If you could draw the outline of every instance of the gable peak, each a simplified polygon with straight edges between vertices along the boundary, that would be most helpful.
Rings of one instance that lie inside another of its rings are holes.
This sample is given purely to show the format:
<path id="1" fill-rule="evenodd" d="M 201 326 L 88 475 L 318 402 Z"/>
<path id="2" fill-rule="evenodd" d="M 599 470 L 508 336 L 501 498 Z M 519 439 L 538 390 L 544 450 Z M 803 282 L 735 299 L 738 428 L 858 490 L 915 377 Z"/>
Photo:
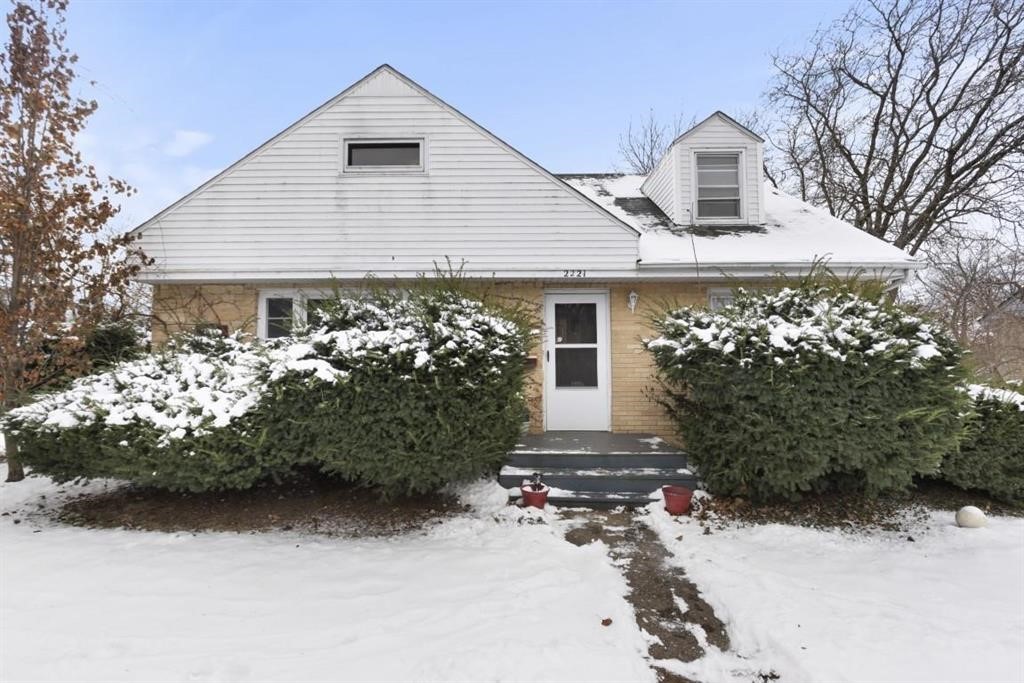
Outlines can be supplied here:
<path id="1" fill-rule="evenodd" d="M 670 147 L 689 136 L 702 127 L 713 120 L 717 120 L 723 122 L 749 137 L 760 143 L 764 143 L 764 139 L 752 130 L 724 112 L 720 110 L 716 110 L 706 118 L 697 123 L 674 139 Z"/>

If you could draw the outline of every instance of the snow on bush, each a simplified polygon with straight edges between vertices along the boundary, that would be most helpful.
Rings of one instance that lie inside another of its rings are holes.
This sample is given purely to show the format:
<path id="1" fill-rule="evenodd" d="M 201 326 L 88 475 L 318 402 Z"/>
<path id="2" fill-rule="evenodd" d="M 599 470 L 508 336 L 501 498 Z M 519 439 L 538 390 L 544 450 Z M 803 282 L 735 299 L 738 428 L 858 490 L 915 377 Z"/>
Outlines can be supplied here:
<path id="1" fill-rule="evenodd" d="M 966 388 L 968 393 L 975 402 L 983 401 L 1004 404 L 1007 409 L 1011 410 L 1024 411 L 1024 394 L 1019 393 L 1010 389 L 1000 388 L 976 384 L 969 384 Z"/>
<path id="2" fill-rule="evenodd" d="M 378 487 L 387 493 L 433 492 L 449 481 L 470 480 L 498 469 L 517 438 L 525 410 L 523 391 L 529 326 L 488 313 L 484 305 L 447 292 L 402 300 L 394 297 L 384 302 L 341 301 L 327 311 L 321 328 L 307 338 L 308 353 L 347 373 L 345 382 L 312 386 L 295 378 L 276 383 L 275 400 L 268 405 L 269 441 L 289 460 L 300 462 L 310 457 L 327 473 Z"/>
<path id="3" fill-rule="evenodd" d="M 68 388 L 11 411 L 3 419 L 3 427 L 21 438 L 24 461 L 38 471 L 62 480 L 80 477 L 113 477 L 176 490 L 199 490 L 249 487 L 261 479 L 285 477 L 297 464 L 315 464 L 334 474 L 391 491 L 409 491 L 481 474 L 512 445 L 521 420 L 526 334 L 520 326 L 489 311 L 483 304 L 450 293 L 366 301 L 339 299 L 331 304 L 316 326 L 291 337 L 261 344 L 209 331 L 191 335 L 160 353 L 117 365 L 107 372 L 79 379 Z M 419 468 L 403 465 L 402 459 L 420 461 Z M 455 438 L 470 439 L 466 444 L 452 443 Z M 448 468 L 445 458 L 456 453 Z"/>
<path id="4" fill-rule="evenodd" d="M 268 364 L 268 354 L 236 337 L 218 339 L 214 348 L 205 339 L 201 348 L 193 348 L 187 339 L 182 347 L 119 364 L 109 371 L 76 379 L 68 389 L 42 397 L 32 404 L 12 410 L 5 418 L 6 425 L 17 431 L 52 432 L 95 425 L 127 426 L 144 425 L 158 433 L 158 443 L 165 446 L 169 440 L 207 433 L 212 428 L 227 426 L 231 421 L 252 409 L 259 401 L 266 387 L 262 379 Z"/>
<path id="5" fill-rule="evenodd" d="M 654 323 L 660 336 L 645 343 L 653 355 L 666 393 L 663 401 L 707 484 L 714 492 L 762 497 L 794 497 L 805 491 L 843 485 L 874 492 L 907 486 L 915 475 L 935 472 L 944 453 L 954 447 L 960 434 L 959 350 L 950 339 L 925 321 L 883 301 L 868 300 L 852 292 L 805 286 L 762 295 L 740 291 L 734 305 L 716 313 L 690 307 L 668 311 Z"/>
<path id="6" fill-rule="evenodd" d="M 1010 390 L 974 384 L 967 386 L 967 393 L 971 398 L 973 406 L 966 423 L 965 436 L 958 449 L 950 452 L 942 463 L 941 477 L 960 488 L 981 490 L 992 496 L 1011 503 L 1024 503 L 1024 394 Z"/>
<path id="7" fill-rule="evenodd" d="M 840 361 L 867 362 L 873 358 L 881 358 L 916 369 L 937 358 L 949 357 L 953 362 L 959 357 L 949 339 L 941 335 L 929 324 L 896 308 L 883 306 L 850 293 L 834 295 L 825 290 L 786 289 L 763 297 L 741 291 L 736 304 L 724 311 L 714 312 L 688 308 L 669 313 L 658 325 L 663 336 L 648 342 L 648 348 L 657 353 L 667 351 L 681 360 L 698 357 L 705 353 L 721 357 L 721 361 L 747 367 L 767 359 L 776 365 L 799 364 L 802 356 L 819 355 Z"/>

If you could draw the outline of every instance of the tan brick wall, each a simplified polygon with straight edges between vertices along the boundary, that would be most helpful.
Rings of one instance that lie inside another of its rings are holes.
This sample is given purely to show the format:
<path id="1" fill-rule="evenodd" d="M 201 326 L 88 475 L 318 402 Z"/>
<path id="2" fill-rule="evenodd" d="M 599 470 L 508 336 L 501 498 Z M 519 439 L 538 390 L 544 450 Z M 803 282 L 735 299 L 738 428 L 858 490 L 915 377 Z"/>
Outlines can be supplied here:
<path id="1" fill-rule="evenodd" d="M 616 432 L 637 432 L 652 433 L 670 440 L 675 440 L 674 429 L 662 407 L 651 398 L 658 392 L 654 376 L 654 367 L 650 354 L 642 347 L 642 339 L 654 335 L 649 323 L 652 314 L 661 311 L 664 304 L 683 305 L 703 304 L 707 302 L 707 287 L 693 283 L 635 283 L 611 285 L 610 290 L 611 355 L 612 389 L 612 430 Z M 640 295 L 635 313 L 628 310 L 628 293 L 635 290 Z"/>
<path id="2" fill-rule="evenodd" d="M 229 332 L 241 330 L 254 334 L 257 314 L 258 291 L 256 285 L 240 284 L 212 284 L 196 285 L 161 284 L 153 286 L 153 314 L 152 333 L 154 345 L 164 344 L 169 336 L 188 330 L 202 322 L 225 326 Z"/>
<path id="3" fill-rule="evenodd" d="M 544 289 L 607 289 L 609 294 L 611 341 L 612 430 L 618 432 L 648 432 L 674 440 L 674 431 L 662 408 L 650 398 L 656 388 L 650 355 L 642 347 L 641 339 L 652 334 L 649 324 L 650 315 L 667 303 L 682 305 L 706 303 L 708 286 L 692 283 L 581 283 L 576 285 L 562 281 L 519 281 L 515 282 L 480 283 L 482 287 L 498 295 L 527 304 L 542 327 Z M 154 313 L 153 336 L 155 344 L 163 343 L 169 335 L 188 329 L 202 321 L 226 326 L 230 332 L 240 329 L 254 334 L 257 314 L 258 286 L 250 284 L 209 284 L 205 285 L 158 285 L 154 287 Z M 530 411 L 531 432 L 543 432 L 543 354 L 540 345 L 532 352 L 535 362 L 528 379 L 527 398 Z M 628 295 L 632 290 L 640 295 L 635 313 L 628 310 Z"/>

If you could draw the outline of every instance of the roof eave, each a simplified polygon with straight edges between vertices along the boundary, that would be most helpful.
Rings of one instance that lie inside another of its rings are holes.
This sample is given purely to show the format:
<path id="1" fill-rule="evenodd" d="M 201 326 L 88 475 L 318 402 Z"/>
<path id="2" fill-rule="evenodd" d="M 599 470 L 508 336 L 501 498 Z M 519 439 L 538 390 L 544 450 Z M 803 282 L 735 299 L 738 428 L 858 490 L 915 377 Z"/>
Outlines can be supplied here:
<path id="1" fill-rule="evenodd" d="M 703 263 L 681 262 L 647 262 L 639 261 L 637 265 L 640 271 L 678 271 L 680 275 L 716 277 L 723 276 L 761 276 L 774 274 L 791 275 L 805 274 L 813 268 L 816 262 L 810 261 L 764 262 L 711 262 Z M 850 274 L 860 271 L 875 273 L 885 273 L 900 274 L 900 279 L 907 277 L 912 272 L 923 268 L 924 264 L 918 261 L 851 261 L 847 262 L 829 261 L 826 265 L 831 271 L 844 274 Z"/>

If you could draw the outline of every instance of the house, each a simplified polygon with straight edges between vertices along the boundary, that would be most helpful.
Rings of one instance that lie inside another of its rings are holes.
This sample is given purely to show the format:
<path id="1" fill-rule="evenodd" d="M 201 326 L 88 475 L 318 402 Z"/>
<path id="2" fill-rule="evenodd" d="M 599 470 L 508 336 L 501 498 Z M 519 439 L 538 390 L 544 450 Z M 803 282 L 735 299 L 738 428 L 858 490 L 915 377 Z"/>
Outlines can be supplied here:
<path id="1" fill-rule="evenodd" d="M 975 367 L 1000 382 L 1024 382 L 1024 295 L 1016 294 L 1005 299 L 991 311 L 978 319 L 974 336 L 970 346 Z"/>
<path id="2" fill-rule="evenodd" d="M 649 177 L 614 174 L 554 175 L 390 66 L 383 65 L 139 227 L 142 248 L 156 261 L 142 276 L 154 288 L 155 342 L 200 320 L 269 337 L 286 334 L 291 323 L 324 296 L 332 281 L 357 284 L 370 274 L 385 280 L 408 280 L 433 271 L 435 263 L 464 263 L 466 276 L 493 281 L 502 293 L 534 302 L 543 314 L 546 333 L 534 369 L 537 391 L 531 402 L 531 431 L 588 430 L 671 435 L 673 429 L 646 391 L 652 383 L 652 365 L 640 342 L 647 330 L 645 310 L 664 301 L 719 306 L 727 303 L 734 283 L 753 285 L 779 273 L 803 274 L 817 258 L 827 258 L 836 272 L 861 272 L 898 283 L 917 263 L 906 253 L 765 184 L 762 175 L 763 139 L 719 111 L 677 138 Z"/>

